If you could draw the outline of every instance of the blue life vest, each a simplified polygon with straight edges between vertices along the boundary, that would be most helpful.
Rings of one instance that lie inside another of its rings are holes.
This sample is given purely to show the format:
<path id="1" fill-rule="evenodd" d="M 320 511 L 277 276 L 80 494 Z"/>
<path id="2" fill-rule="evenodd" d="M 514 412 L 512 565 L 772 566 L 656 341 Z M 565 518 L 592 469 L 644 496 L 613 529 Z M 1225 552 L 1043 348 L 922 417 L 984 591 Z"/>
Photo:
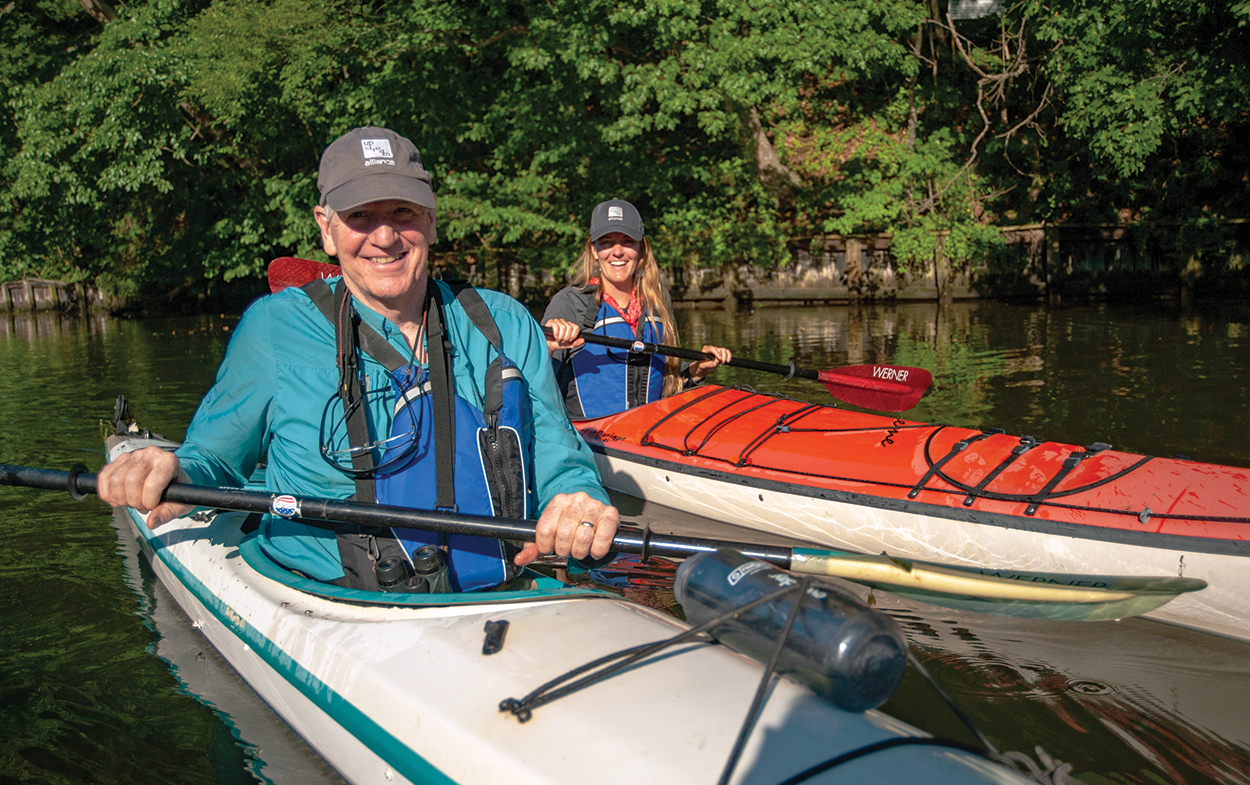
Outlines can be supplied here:
<path id="1" fill-rule="evenodd" d="M 335 326 L 343 377 L 340 390 L 351 445 L 376 444 L 359 402 L 362 392 L 354 353 L 361 349 L 388 369 L 395 401 L 392 426 L 377 470 L 358 471 L 367 451 L 353 454 L 358 500 L 408 507 L 517 518 L 528 518 L 533 459 L 530 398 L 519 368 L 503 354 L 501 335 L 486 305 L 471 286 L 451 286 L 457 300 L 497 353 L 484 379 L 484 412 L 456 393 L 445 342 L 443 293 L 432 279 L 427 285 L 431 296 L 427 306 L 429 370 L 417 368 L 360 318 L 337 319 L 336 314 L 350 307 L 350 296 L 343 288 L 333 294 L 323 279 L 302 287 Z M 389 530 L 411 564 L 415 550 L 430 543 L 444 548 L 452 589 L 462 591 L 489 588 L 512 579 L 520 570 L 511 562 L 517 547 L 495 538 L 433 533 L 395 528 Z"/>
<path id="2" fill-rule="evenodd" d="M 570 358 L 575 394 L 584 418 L 595 418 L 613 414 L 658 400 L 662 397 L 665 358 L 661 355 L 641 353 L 587 342 Z M 612 306 L 605 303 L 598 308 L 592 332 L 617 338 L 655 343 L 663 343 L 663 327 L 661 319 L 649 311 L 640 318 L 637 331 L 631 329 L 628 323 Z"/>
<path id="3" fill-rule="evenodd" d="M 484 414 L 460 396 L 454 396 L 454 500 L 450 506 L 456 512 L 516 518 L 528 518 L 528 492 L 533 450 L 529 396 L 520 372 L 506 357 L 501 365 L 501 406 L 493 415 Z M 434 402 L 428 371 L 405 366 L 391 372 L 396 407 L 383 466 L 395 455 L 401 458 L 374 479 L 378 503 L 421 509 L 439 509 L 438 462 L 442 459 L 435 445 Z M 410 559 L 417 548 L 428 544 L 445 545 L 452 586 L 457 592 L 489 587 L 513 578 L 518 570 L 510 561 L 517 551 L 499 539 L 466 535 L 446 535 L 410 529 L 392 529 Z"/>

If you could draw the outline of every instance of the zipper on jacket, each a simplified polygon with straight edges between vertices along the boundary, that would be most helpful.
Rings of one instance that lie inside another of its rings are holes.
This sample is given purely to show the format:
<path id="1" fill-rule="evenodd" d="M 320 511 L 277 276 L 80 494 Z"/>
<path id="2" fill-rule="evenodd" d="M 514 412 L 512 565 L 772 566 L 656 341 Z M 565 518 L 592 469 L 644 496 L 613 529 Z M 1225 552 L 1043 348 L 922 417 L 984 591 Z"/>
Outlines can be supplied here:
<path id="1" fill-rule="evenodd" d="M 493 471 L 492 484 L 497 488 L 500 495 L 500 509 L 495 515 L 511 517 L 513 513 L 513 503 L 508 482 L 504 478 L 503 456 L 500 449 L 498 431 L 498 412 L 486 416 L 487 426 L 486 435 L 490 456 L 490 461 Z"/>

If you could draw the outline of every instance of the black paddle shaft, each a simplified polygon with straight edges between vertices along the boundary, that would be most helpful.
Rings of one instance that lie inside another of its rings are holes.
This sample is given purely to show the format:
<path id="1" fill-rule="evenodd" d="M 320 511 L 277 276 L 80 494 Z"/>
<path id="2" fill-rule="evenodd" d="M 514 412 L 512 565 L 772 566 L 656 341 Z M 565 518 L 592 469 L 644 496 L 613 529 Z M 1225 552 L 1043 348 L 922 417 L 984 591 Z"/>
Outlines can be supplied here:
<path id="1" fill-rule="evenodd" d="M 587 342 L 649 354 L 657 354 L 695 361 L 713 359 L 713 354 L 677 347 L 600 335 L 596 333 L 582 332 L 578 335 Z M 818 372 L 814 370 L 797 368 L 792 365 L 782 365 L 737 358 L 732 358 L 726 365 L 791 377 L 820 380 Z M 550 335 L 550 328 L 545 327 L 544 332 Z"/>
<path id="2" fill-rule="evenodd" d="M 174 483 L 165 490 L 162 498 L 166 501 L 215 509 L 276 514 L 313 524 L 317 522 L 346 523 L 355 525 L 415 529 L 452 535 L 459 534 L 528 542 L 536 540 L 535 522 L 527 520 L 422 510 L 354 501 L 294 496 L 233 488 L 221 488 Z M 748 556 L 784 568 L 790 567 L 792 552 L 789 548 L 701 538 L 656 534 L 647 529 L 620 526 L 611 547 L 616 552 L 670 558 L 687 558 L 703 552 L 729 548 Z M 0 464 L 0 484 L 69 492 L 76 500 L 98 492 L 98 477 L 79 465 L 67 472 L 29 467 Z"/>

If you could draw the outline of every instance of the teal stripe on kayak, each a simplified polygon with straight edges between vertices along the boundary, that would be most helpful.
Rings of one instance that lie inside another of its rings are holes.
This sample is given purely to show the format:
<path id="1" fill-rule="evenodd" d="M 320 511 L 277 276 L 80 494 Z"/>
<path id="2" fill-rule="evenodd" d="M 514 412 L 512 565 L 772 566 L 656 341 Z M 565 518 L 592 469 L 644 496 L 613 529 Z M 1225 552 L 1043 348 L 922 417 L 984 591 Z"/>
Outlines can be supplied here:
<path id="1" fill-rule="evenodd" d="M 335 721 L 398 773 L 412 782 L 455 785 L 455 781 L 381 727 L 353 704 L 296 662 L 279 647 L 250 625 L 240 622 L 228 614 L 229 607 L 207 588 L 204 584 L 164 547 L 133 510 L 128 510 L 138 529 L 161 560 L 170 570 L 222 624 L 243 641 L 270 666 Z"/>

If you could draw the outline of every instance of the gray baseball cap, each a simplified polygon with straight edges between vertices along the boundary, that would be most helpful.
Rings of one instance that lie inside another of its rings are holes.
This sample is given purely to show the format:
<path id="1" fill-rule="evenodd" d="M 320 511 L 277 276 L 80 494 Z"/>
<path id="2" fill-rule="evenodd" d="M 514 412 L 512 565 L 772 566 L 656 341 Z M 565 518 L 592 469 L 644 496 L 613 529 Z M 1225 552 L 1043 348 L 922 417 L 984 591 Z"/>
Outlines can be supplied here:
<path id="1" fill-rule="evenodd" d="M 371 202 L 390 199 L 399 199 L 432 209 L 436 206 L 429 173 L 423 168 L 419 152 L 410 140 L 388 129 L 370 126 L 357 128 L 338 138 L 325 149 L 320 162 L 318 181 L 321 205 L 341 213 Z"/>
<path id="2" fill-rule="evenodd" d="M 589 239 L 593 242 L 612 232 L 620 232 L 640 242 L 644 235 L 643 222 L 637 209 L 630 203 L 616 198 L 597 204 L 592 213 Z"/>

